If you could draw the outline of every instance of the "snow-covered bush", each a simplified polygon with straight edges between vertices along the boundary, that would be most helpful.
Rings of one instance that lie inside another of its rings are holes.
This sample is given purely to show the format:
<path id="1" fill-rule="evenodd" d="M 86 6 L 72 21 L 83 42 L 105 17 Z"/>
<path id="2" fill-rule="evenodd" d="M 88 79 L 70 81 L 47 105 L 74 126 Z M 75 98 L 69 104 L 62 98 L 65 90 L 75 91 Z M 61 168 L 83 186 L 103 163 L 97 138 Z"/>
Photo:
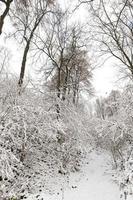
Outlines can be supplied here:
<path id="1" fill-rule="evenodd" d="M 117 181 L 118 181 L 120 185 L 123 185 L 124 191 L 127 190 L 127 194 L 132 193 L 131 190 L 129 193 L 129 184 L 131 187 L 133 191 L 133 173 L 131 169 L 132 168 L 133 152 L 133 87 L 132 85 L 128 85 L 124 91 L 121 94 L 115 103 L 117 106 L 117 112 L 115 112 L 110 116 L 107 117 L 103 120 L 97 119 L 97 125 L 94 129 L 94 135 L 96 144 L 102 148 L 106 149 L 112 156 L 117 172 L 119 175 L 119 177 L 117 177 Z M 110 100 L 110 104 L 110 108 L 112 104 Z"/>
<path id="2" fill-rule="evenodd" d="M 80 169 L 80 163 L 84 149 L 84 145 L 88 136 L 87 133 L 88 126 L 85 126 L 85 119 L 87 116 L 82 111 L 71 104 L 68 105 L 56 98 L 54 94 L 49 93 L 45 96 L 42 94 L 33 92 L 32 89 L 25 89 L 21 96 L 18 95 L 17 89 L 12 81 L 8 80 L 1 89 L 0 114 L 1 112 L 0 129 L 0 189 L 2 198 L 22 195 L 24 193 L 33 192 L 33 188 L 36 187 L 38 176 L 43 176 L 53 169 L 53 173 L 65 175 L 71 171 L 76 171 Z M 57 117 L 56 105 L 58 104 L 60 108 L 60 116 Z"/>

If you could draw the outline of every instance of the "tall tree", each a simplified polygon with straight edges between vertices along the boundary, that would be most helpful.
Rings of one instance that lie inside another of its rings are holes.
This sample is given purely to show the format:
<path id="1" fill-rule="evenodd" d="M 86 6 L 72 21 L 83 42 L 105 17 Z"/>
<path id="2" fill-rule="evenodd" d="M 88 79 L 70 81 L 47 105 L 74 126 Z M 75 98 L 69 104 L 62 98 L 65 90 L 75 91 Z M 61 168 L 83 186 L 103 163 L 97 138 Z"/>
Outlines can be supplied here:
<path id="1" fill-rule="evenodd" d="M 12 18 L 14 21 L 14 25 L 16 28 L 15 37 L 21 39 L 21 42 L 25 44 L 22 60 L 20 74 L 18 84 L 21 89 L 23 82 L 25 73 L 27 58 L 31 45 L 33 45 L 33 41 L 37 40 L 36 39 L 36 33 L 41 27 L 41 25 L 43 22 L 45 15 L 52 11 L 52 6 L 54 2 L 55 1 L 48 0 L 42 1 L 44 0 L 36 0 L 32 1 L 28 0 L 20 4 L 16 1 L 15 8 L 12 12 Z"/>
<path id="2" fill-rule="evenodd" d="M 84 86 L 86 82 L 86 89 L 90 88 L 90 77 L 91 79 L 90 65 L 87 59 L 87 54 L 85 41 L 86 37 L 82 38 L 84 34 L 83 28 L 78 25 L 70 25 L 68 18 L 67 12 L 62 12 L 59 8 L 53 18 L 48 20 L 48 26 L 44 29 L 47 30 L 47 37 L 45 38 L 38 37 L 38 44 L 36 45 L 40 53 L 45 54 L 48 58 L 48 69 L 45 65 L 42 70 L 44 71 L 46 76 L 49 81 L 50 89 L 57 92 L 57 96 L 62 100 L 65 100 L 67 95 L 71 95 L 73 98 L 73 103 L 76 103 L 78 99 L 78 95 L 81 88 L 81 81 Z"/>
<path id="3" fill-rule="evenodd" d="M 104 0 L 95 0 L 94 3 L 89 3 L 93 17 L 93 22 L 94 20 L 93 26 L 95 27 L 95 31 L 93 28 L 93 39 L 99 43 L 100 41 L 100 51 L 104 54 L 109 54 L 113 56 L 115 58 L 122 63 L 130 73 L 130 74 L 133 79 L 133 1 L 131 0 L 118 0 L 114 2 L 113 0 L 112 0 L 108 2 Z"/>

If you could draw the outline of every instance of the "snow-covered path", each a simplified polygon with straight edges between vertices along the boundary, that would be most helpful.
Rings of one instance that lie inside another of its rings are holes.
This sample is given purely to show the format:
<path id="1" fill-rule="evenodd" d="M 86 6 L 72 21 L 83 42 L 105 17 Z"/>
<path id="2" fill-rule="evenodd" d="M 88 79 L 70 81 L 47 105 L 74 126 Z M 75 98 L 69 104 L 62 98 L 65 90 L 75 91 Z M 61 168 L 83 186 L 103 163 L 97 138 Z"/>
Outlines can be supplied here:
<path id="1" fill-rule="evenodd" d="M 111 179 L 110 175 L 105 174 L 105 173 L 107 169 L 107 159 L 103 154 L 101 155 L 99 155 L 93 152 L 92 156 L 91 154 L 90 162 L 85 166 L 84 171 L 84 175 L 83 179 L 79 182 L 77 189 L 68 191 L 66 191 L 65 199 L 68 200 L 74 200 L 72 199 L 81 200 L 119 200 L 120 198 L 120 193 L 118 188 L 116 184 L 111 181 Z"/>
<path id="2" fill-rule="evenodd" d="M 94 152 L 90 154 L 86 161 L 81 174 L 75 174 L 71 175 L 69 183 L 69 187 L 65 188 L 56 194 L 51 196 L 49 195 L 45 195 L 44 193 L 37 195 L 36 194 L 37 198 L 36 198 L 32 196 L 27 200 L 32 200 L 36 199 L 41 200 L 119 200 L 120 198 L 120 193 L 119 189 L 116 184 L 111 181 L 111 175 L 107 174 L 106 172 L 110 166 L 108 164 L 109 159 L 107 159 L 107 156 L 102 153 L 99 154 L 95 152 Z"/>

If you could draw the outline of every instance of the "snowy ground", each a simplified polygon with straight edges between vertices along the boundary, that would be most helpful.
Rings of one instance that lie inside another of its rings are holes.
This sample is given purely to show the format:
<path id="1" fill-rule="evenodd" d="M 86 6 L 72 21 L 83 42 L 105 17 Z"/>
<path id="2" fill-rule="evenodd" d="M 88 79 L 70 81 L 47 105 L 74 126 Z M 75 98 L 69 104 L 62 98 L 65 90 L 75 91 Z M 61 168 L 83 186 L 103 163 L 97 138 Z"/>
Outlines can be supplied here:
<path id="1" fill-rule="evenodd" d="M 111 166 L 109 163 L 109 157 L 105 154 L 100 152 L 99 154 L 95 152 L 88 156 L 88 157 L 85 162 L 81 173 L 75 173 L 70 176 L 69 180 L 66 178 L 64 178 L 64 187 L 62 184 L 62 186 L 56 193 L 52 195 L 41 193 L 35 195 L 31 195 L 26 199 L 29 200 L 80 200 L 117 200 L 121 199 L 120 197 L 120 193 L 119 188 L 112 180 L 111 174 L 108 173 L 111 168 Z M 67 188 L 66 185 L 66 180 L 67 182 Z M 56 187 L 59 184 L 57 183 Z"/>

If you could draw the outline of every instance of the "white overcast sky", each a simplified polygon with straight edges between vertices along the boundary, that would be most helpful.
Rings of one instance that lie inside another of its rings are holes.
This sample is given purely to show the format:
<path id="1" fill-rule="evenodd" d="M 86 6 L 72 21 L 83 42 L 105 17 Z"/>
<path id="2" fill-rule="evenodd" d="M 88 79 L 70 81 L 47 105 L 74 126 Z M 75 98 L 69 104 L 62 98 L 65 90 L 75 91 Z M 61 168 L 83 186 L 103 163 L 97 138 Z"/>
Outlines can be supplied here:
<path id="1" fill-rule="evenodd" d="M 94 75 L 93 80 L 93 84 L 95 88 L 96 94 L 98 96 L 103 96 L 109 93 L 112 89 L 116 89 L 119 85 L 120 84 L 115 82 L 118 80 L 118 72 L 116 69 L 116 67 L 114 67 L 116 64 L 113 59 L 109 59 L 109 60 L 105 62 L 103 66 L 93 72 Z M 16 72 L 14 73 L 19 73 L 22 56 L 20 53 L 20 49 L 16 42 L 14 41 L 8 40 L 6 41 L 3 39 L 4 33 L 3 36 L 0 36 L 0 45 L 5 45 L 11 50 L 13 57 L 12 55 L 11 64 L 11 68 L 13 68 L 9 70 Z M 81 7 L 80 7 L 74 15 L 75 18 L 84 22 L 86 21 L 87 14 L 87 10 L 85 10 L 83 6 Z M 67 7 L 68 7 L 68 5 L 75 2 L 77 0 L 59 0 L 62 6 Z M 5 27 L 6 30 L 6 24 L 8 24 L 8 20 L 7 19 L 4 27 Z M 28 70 L 27 68 L 27 72 L 31 75 L 30 73 L 30 69 Z M 9 30 L 9 25 L 8 28 Z"/>

